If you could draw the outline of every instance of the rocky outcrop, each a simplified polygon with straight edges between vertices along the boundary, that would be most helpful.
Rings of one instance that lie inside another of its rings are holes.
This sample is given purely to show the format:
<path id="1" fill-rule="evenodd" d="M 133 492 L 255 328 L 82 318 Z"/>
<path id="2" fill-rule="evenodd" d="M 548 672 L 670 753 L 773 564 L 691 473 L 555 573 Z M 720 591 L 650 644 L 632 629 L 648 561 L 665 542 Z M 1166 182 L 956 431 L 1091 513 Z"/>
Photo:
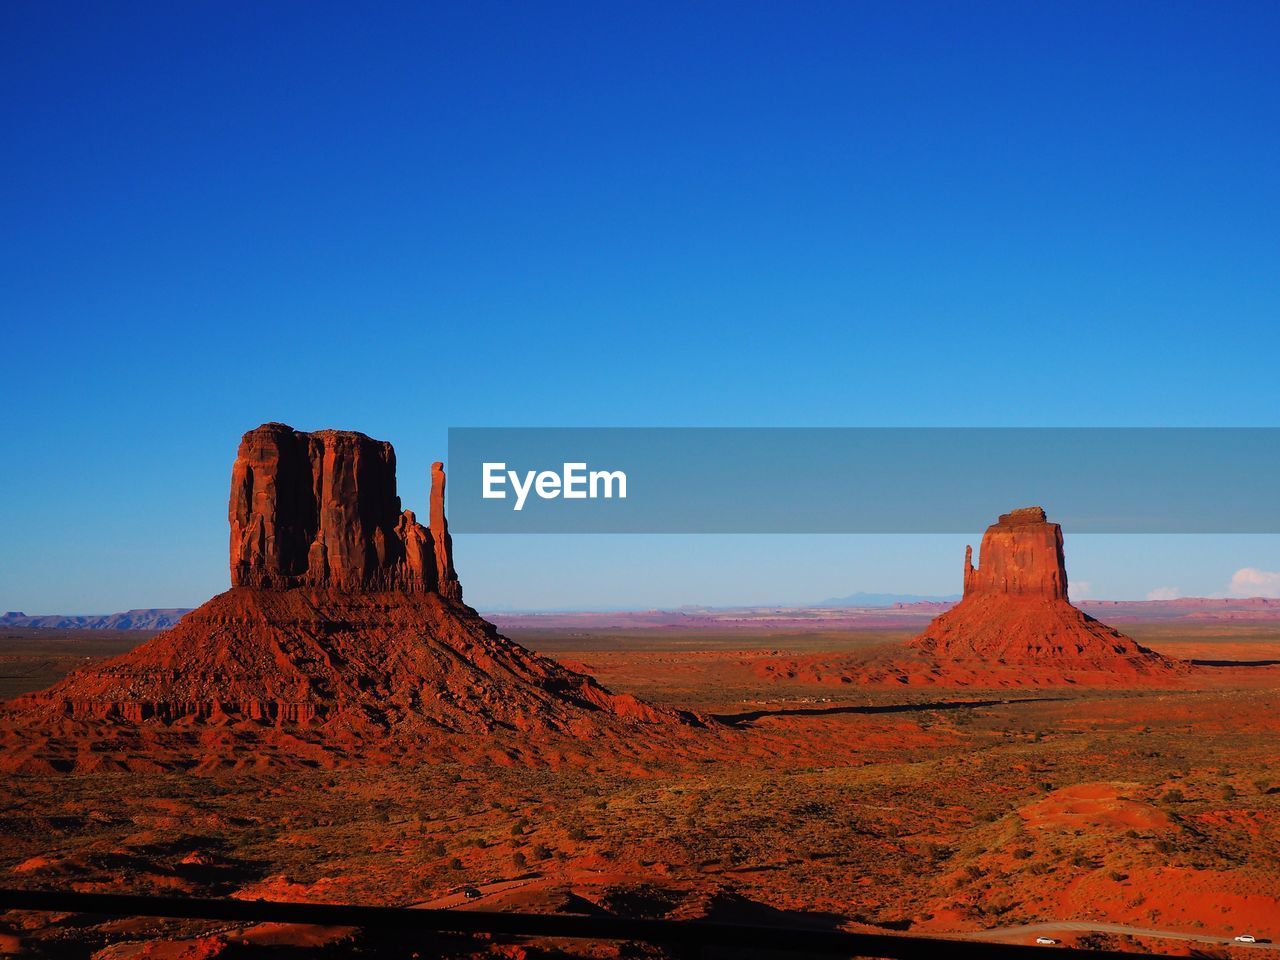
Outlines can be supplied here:
<path id="1" fill-rule="evenodd" d="M 272 589 L 307 587 L 359 591 L 435 592 L 443 580 L 448 586 L 441 594 L 460 600 L 443 511 L 443 472 L 441 463 L 433 465 L 431 509 L 438 515 L 439 537 L 417 522 L 412 511 L 402 511 L 396 488 L 396 461 L 392 445 L 355 432 L 328 430 L 306 433 L 278 423 L 267 423 L 243 435 L 233 468 L 229 508 L 231 585 Z"/>
<path id="2" fill-rule="evenodd" d="M 610 693 L 591 679 L 511 642 L 483 619 L 433 593 L 377 594 L 310 588 L 285 591 L 235 587 L 187 615 L 175 628 L 153 637 L 128 654 L 71 674 L 51 689 L 15 701 L 16 707 L 41 708 L 66 718 L 183 725 L 302 727 L 326 726 L 362 736 L 430 734 L 435 731 L 472 734 L 511 729 L 533 732 L 571 732 L 595 716 L 613 715 L 640 722 L 659 722 L 672 717 L 639 701 Z"/>
<path id="3" fill-rule="evenodd" d="M 452 543 L 445 514 L 445 475 L 442 462 L 437 461 L 432 464 L 429 523 L 430 537 L 434 553 L 434 568 L 438 592 L 448 599 L 460 601 L 462 597 L 461 585 L 453 566 Z"/>
<path id="4" fill-rule="evenodd" d="M 637 723 L 681 736 L 700 719 L 608 691 L 591 678 L 515 644 L 463 603 L 444 511 L 445 477 L 441 463 L 432 466 L 429 527 L 402 509 L 396 491 L 394 450 L 362 434 L 327 430 L 306 434 L 281 424 L 266 424 L 244 435 L 232 472 L 230 557 L 233 586 L 127 654 L 74 672 L 50 689 L 21 697 L 0 709 L 0 770 L 97 769 L 107 758 L 117 768 L 221 769 L 270 747 L 273 762 L 336 763 L 341 756 L 397 755 L 414 759 L 502 757 L 502 763 L 543 756 L 560 760 L 583 744 L 599 744 L 604 751 L 628 750 Z"/>
<path id="5" fill-rule="evenodd" d="M 1003 515 L 985 531 L 981 544 L 981 566 L 975 568 L 972 563 L 972 547 L 966 547 L 963 597 L 990 595 L 1028 596 L 1046 599 L 1068 599 L 1068 588 L 1061 528 L 1057 523 L 1048 523 L 1044 510 L 1038 506 L 1015 510 Z"/>
<path id="6" fill-rule="evenodd" d="M 921 634 L 911 641 L 911 646 L 942 662 L 963 661 L 972 664 L 1034 664 L 1039 667 L 1070 672 L 1166 673 L 1182 669 L 1181 665 L 1136 643 L 1129 637 L 1081 612 L 1069 602 L 1062 532 L 1058 524 L 1049 522 L 1042 507 L 1027 507 L 1003 515 L 984 532 L 979 567 L 972 564 L 972 547 L 966 548 L 963 598 L 959 604 L 934 619 Z"/>

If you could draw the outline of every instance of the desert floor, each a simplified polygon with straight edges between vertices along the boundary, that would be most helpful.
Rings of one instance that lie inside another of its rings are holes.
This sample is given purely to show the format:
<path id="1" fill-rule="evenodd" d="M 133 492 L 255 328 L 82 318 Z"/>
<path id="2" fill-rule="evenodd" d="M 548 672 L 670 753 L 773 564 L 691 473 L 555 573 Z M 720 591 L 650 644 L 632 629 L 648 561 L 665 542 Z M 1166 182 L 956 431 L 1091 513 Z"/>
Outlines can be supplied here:
<path id="1" fill-rule="evenodd" d="M 1269 955 L 1277 944 L 1227 945 L 1239 932 L 1280 941 L 1280 622 L 1123 623 L 1122 629 L 1163 653 L 1201 662 L 1186 678 L 1139 690 L 1064 686 L 895 689 L 789 679 L 760 668 L 787 658 L 858 659 L 907 638 L 910 628 L 859 630 L 504 629 L 514 640 L 591 673 L 612 689 L 717 718 L 713 747 L 644 764 L 575 763 L 535 769 L 494 764 L 375 765 L 208 776 L 160 773 L 6 778 L 0 788 L 0 884 L 14 886 L 443 906 L 461 906 L 460 886 L 480 891 L 468 908 L 718 919 L 1033 941 L 1046 934 L 1068 943 L 1201 955 Z M 0 917 L 0 950 L 35 956 L 172 957 L 282 955 L 319 942 L 334 955 L 365 955 L 385 945 L 372 933 L 10 913 Z M 0 698 L 45 686 L 75 665 L 128 648 L 145 635 L 11 630 L 0 635 Z M 422 955 L 658 955 L 613 944 L 490 943 L 470 940 L 417 946 Z"/>

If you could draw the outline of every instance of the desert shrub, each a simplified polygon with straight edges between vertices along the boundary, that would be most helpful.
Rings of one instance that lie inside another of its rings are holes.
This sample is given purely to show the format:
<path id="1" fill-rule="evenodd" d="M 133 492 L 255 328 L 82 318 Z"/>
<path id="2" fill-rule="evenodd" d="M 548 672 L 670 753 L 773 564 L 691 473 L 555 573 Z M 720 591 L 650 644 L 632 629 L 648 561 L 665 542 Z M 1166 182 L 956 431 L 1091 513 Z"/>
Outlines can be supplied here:
<path id="1" fill-rule="evenodd" d="M 1171 804 L 1182 803 L 1185 799 L 1183 792 L 1175 788 L 1166 791 L 1161 798 L 1164 803 Z"/>
<path id="2" fill-rule="evenodd" d="M 450 869 L 455 870 L 461 870 L 463 865 L 461 860 L 457 856 L 451 859 L 449 865 Z"/>
<path id="3" fill-rule="evenodd" d="M 521 818 L 511 827 L 511 836 L 519 836 L 524 834 L 528 825 L 528 820 L 524 818 Z"/>
<path id="4" fill-rule="evenodd" d="M 1012 909 L 1014 905 L 1012 901 L 1008 898 L 1003 896 L 998 896 L 991 899 L 987 905 L 987 912 L 992 914 L 999 915 L 1006 913 Z"/>
<path id="5" fill-rule="evenodd" d="M 1107 877 L 1116 882 L 1120 882 L 1128 879 L 1128 875 L 1117 870 L 1110 870 Z"/>
<path id="6" fill-rule="evenodd" d="M 567 832 L 569 839 L 576 841 L 582 841 L 586 839 L 588 835 L 585 829 L 580 826 L 576 825 L 569 828 Z"/>
<path id="7" fill-rule="evenodd" d="M 1168 854 L 1173 853 L 1176 848 L 1174 844 L 1168 839 L 1161 838 L 1156 841 L 1154 845 L 1156 851 L 1163 854 Z"/>
<path id="8" fill-rule="evenodd" d="M 444 842 L 440 840 L 437 840 L 429 845 L 429 851 L 431 855 L 438 856 L 444 856 L 447 851 Z"/>
<path id="9" fill-rule="evenodd" d="M 1012 857 L 1017 860 L 1023 860 L 1028 859 L 1033 855 L 1033 851 L 1031 849 L 1023 847 L 1024 848 L 1018 848 L 1012 851 Z"/>
<path id="10" fill-rule="evenodd" d="M 548 859 L 553 853 L 547 845 L 539 843 L 532 848 L 532 855 L 534 859 L 539 861 Z"/>
<path id="11" fill-rule="evenodd" d="M 1230 784 L 1224 784 L 1220 792 L 1221 799 L 1225 801 L 1232 801 L 1237 799 L 1238 793 L 1234 786 Z"/>
<path id="12" fill-rule="evenodd" d="M 522 852 L 516 851 L 512 856 L 512 862 L 515 867 L 521 869 L 527 866 L 527 858 Z"/>

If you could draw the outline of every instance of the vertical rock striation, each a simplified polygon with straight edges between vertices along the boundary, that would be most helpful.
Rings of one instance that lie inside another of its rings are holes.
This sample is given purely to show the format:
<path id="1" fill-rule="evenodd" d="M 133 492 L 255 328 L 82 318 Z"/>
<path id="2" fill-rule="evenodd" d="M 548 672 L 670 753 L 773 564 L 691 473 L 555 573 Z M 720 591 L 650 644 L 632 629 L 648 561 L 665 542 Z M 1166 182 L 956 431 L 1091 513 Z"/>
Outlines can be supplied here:
<path id="1" fill-rule="evenodd" d="M 305 433 L 279 423 L 268 423 L 244 434 L 234 463 L 229 504 L 231 585 L 268 589 L 307 587 L 359 591 L 439 592 L 451 599 L 461 599 L 443 512 L 443 472 L 441 463 L 433 464 L 432 489 L 432 528 L 440 527 L 439 537 L 417 522 L 413 511 L 403 511 L 397 494 L 395 453 L 391 445 L 355 432 L 328 430 Z"/>
<path id="2" fill-rule="evenodd" d="M 1015 510 L 1000 516 L 998 522 L 988 527 L 981 542 L 981 566 L 976 568 L 972 565 L 972 547 L 966 547 L 964 585 L 964 597 L 990 595 L 1028 596 L 1051 600 L 1067 600 L 1068 594 L 1062 533 L 1059 524 L 1047 522 L 1045 511 L 1038 506 Z"/>
<path id="3" fill-rule="evenodd" d="M 434 570 L 439 593 L 447 599 L 461 601 L 462 595 L 461 586 L 453 566 L 452 543 L 445 514 L 445 475 L 442 462 L 437 461 L 432 464 L 429 521 L 430 538 L 434 549 Z"/>

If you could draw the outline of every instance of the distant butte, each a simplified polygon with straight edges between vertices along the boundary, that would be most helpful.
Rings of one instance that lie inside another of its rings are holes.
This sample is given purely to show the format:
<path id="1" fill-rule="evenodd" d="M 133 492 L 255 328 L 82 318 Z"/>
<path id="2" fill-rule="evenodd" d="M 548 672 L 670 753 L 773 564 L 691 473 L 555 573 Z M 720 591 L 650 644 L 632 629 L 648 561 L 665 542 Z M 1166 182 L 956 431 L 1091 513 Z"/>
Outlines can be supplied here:
<path id="1" fill-rule="evenodd" d="M 1039 665 L 1057 668 L 1119 671 L 1130 674 L 1158 674 L 1178 671 L 1179 665 L 1077 609 L 1069 601 L 1062 532 L 1058 524 L 1049 522 L 1042 507 L 1030 507 L 1011 511 L 987 528 L 981 543 L 980 566 L 973 566 L 971 547 L 966 548 L 963 597 L 959 604 L 935 618 L 909 645 L 943 661 Z"/>
<path id="2" fill-rule="evenodd" d="M 909 641 L 853 656 L 815 655 L 767 658 L 754 664 L 755 673 L 773 680 L 892 686 L 923 684 L 950 687 L 988 688 L 1072 684 L 1099 686 L 1150 685 L 1188 673 L 1192 666 L 1141 646 L 1131 638 L 1075 608 L 1069 598 L 1062 531 L 1058 524 L 1049 522 L 1042 507 L 1028 507 L 1007 512 L 986 530 L 981 542 L 981 565 L 974 566 L 972 546 L 966 548 L 963 573 L 963 596 L 959 603 L 932 619 L 921 633 Z"/>

